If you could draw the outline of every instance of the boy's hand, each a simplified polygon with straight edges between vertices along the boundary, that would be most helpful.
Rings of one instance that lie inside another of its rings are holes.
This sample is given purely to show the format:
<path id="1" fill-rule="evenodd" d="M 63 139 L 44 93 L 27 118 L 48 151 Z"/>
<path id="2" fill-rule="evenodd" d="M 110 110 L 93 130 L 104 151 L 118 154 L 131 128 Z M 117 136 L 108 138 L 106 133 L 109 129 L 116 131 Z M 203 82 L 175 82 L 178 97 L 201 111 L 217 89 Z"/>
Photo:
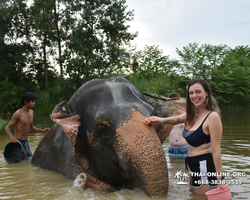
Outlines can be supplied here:
<path id="1" fill-rule="evenodd" d="M 13 138 L 10 138 L 10 141 L 13 143 L 19 142 L 18 141 L 15 137 L 11 137 Z"/>
<path id="2" fill-rule="evenodd" d="M 47 133 L 50 129 L 51 128 L 45 128 L 44 130 L 43 128 L 43 133 Z"/>

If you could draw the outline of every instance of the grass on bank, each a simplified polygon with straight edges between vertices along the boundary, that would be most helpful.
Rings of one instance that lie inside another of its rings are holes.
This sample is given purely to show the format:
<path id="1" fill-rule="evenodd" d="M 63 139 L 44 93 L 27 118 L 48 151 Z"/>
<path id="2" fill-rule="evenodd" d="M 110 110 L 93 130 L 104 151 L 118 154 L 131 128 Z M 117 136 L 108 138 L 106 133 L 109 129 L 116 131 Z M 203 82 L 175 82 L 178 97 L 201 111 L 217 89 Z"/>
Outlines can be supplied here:
<path id="1" fill-rule="evenodd" d="M 0 130 L 4 130 L 5 126 L 7 125 L 8 121 L 0 118 Z"/>

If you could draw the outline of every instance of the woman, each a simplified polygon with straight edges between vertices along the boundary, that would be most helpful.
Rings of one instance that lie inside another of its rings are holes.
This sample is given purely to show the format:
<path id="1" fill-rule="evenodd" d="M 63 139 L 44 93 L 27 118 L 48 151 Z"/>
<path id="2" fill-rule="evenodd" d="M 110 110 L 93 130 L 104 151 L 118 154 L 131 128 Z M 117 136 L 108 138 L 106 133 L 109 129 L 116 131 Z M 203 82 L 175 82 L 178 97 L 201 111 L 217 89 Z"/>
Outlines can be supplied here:
<path id="1" fill-rule="evenodd" d="M 186 102 L 186 112 L 180 115 L 166 118 L 161 118 L 154 116 L 149 117 L 148 120 L 152 123 L 161 124 L 166 123 L 175 125 L 184 122 L 185 126 L 182 133 L 189 145 L 188 156 L 186 159 L 186 164 L 191 172 L 196 172 L 194 173 L 190 173 L 193 192 L 197 194 L 203 194 L 217 186 L 217 182 L 222 187 L 220 184 L 223 177 L 215 176 L 223 173 L 220 144 L 222 136 L 222 125 L 220 117 L 220 110 L 209 86 L 203 79 L 195 79 L 188 84 Z M 214 172 L 212 177 L 210 172 Z"/>

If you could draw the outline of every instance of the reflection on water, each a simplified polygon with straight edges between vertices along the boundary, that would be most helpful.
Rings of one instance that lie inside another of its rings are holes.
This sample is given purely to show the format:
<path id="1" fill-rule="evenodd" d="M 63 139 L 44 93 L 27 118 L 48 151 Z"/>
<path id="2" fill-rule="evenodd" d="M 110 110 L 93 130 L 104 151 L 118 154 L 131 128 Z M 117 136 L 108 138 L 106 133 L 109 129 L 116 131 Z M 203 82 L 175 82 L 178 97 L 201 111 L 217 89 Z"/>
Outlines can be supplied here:
<path id="1" fill-rule="evenodd" d="M 73 181 L 60 174 L 50 171 L 41 169 L 25 161 L 20 163 L 9 165 L 4 159 L 2 154 L 0 154 L 0 199 L 15 200 L 69 200 L 73 200 L 86 199 L 90 200 L 103 199 L 113 199 L 128 200 L 137 199 L 135 200 L 149 199 L 145 194 L 138 190 L 133 191 L 129 190 L 124 190 L 112 193 L 107 193 L 102 191 L 86 190 L 77 189 L 73 187 Z M 241 177 L 237 176 L 231 178 L 244 181 L 242 185 L 230 185 L 233 200 L 244 199 L 250 199 L 250 144 L 250 136 L 249 132 L 250 128 L 250 108 L 233 108 L 227 107 L 222 109 L 222 117 L 224 132 L 221 146 L 223 162 L 223 167 L 225 172 L 239 172 L 247 174 L 247 176 Z M 176 159 L 168 157 L 168 140 L 162 145 L 165 152 L 169 170 L 169 192 L 166 198 L 154 198 L 160 200 L 166 199 L 171 200 L 195 200 L 206 200 L 206 196 L 194 196 L 189 190 L 189 185 L 177 185 L 178 181 L 175 176 L 175 173 L 180 170 L 185 171 L 184 159 Z M 44 134 L 37 134 L 31 133 L 29 136 L 30 147 L 33 152 Z M 5 145 L 9 141 L 3 130 L 0 134 L 0 150 L 2 151 Z M 49 120 L 42 121 L 43 118 L 36 118 L 41 121 L 35 121 L 35 124 L 39 127 L 44 127 L 51 126 L 53 123 Z"/>

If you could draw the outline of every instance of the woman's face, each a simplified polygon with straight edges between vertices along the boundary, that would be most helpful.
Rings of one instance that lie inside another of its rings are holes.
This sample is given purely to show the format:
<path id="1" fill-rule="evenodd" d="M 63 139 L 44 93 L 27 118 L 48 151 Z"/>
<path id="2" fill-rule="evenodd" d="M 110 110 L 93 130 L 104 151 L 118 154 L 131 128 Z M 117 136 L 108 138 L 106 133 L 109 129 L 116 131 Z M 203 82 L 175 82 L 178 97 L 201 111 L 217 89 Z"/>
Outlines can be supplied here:
<path id="1" fill-rule="evenodd" d="M 189 96 L 191 101 L 196 107 L 203 106 L 205 105 L 205 101 L 207 96 L 208 96 L 207 92 L 206 92 L 203 87 L 200 83 L 196 83 L 191 86 L 190 85 L 189 92 Z"/>

